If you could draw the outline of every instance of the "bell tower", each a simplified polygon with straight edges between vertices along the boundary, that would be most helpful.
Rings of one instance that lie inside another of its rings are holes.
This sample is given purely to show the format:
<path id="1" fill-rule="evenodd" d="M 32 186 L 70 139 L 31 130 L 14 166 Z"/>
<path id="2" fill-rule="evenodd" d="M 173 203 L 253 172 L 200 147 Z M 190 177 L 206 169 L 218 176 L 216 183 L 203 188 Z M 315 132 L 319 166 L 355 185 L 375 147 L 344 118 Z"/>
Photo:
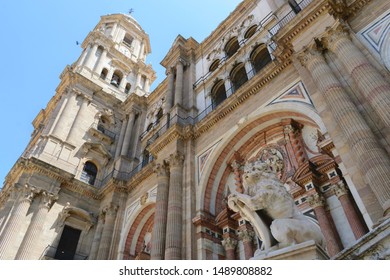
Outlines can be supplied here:
<path id="1" fill-rule="evenodd" d="M 28 146 L 23 156 L 27 158 L 35 158 L 67 172 L 76 179 L 95 186 L 103 185 L 102 180 L 114 174 L 114 163 L 119 157 L 124 158 L 119 168 L 128 172 L 138 163 L 137 147 L 138 143 L 136 135 L 144 128 L 141 124 L 146 113 L 146 98 L 150 92 L 150 84 L 156 79 L 155 72 L 151 66 L 146 64 L 146 57 L 151 51 L 149 37 L 133 17 L 122 14 L 113 14 L 101 17 L 99 22 L 87 36 L 81 45 L 83 50 L 78 60 L 71 65 L 66 67 L 60 76 L 61 81 L 47 107 L 41 111 L 33 122 L 35 130 Z"/>
<path id="2" fill-rule="evenodd" d="M 135 20 L 131 16 L 122 14 L 114 14 L 101 17 L 100 21 L 93 30 L 88 35 L 82 44 L 83 51 L 80 57 L 74 65 L 77 73 L 79 73 L 97 84 L 120 100 L 125 100 L 131 93 L 135 93 L 140 96 L 148 95 L 150 89 L 150 85 L 155 79 L 155 73 L 149 65 L 146 65 L 146 57 L 151 51 L 149 37 Z"/>

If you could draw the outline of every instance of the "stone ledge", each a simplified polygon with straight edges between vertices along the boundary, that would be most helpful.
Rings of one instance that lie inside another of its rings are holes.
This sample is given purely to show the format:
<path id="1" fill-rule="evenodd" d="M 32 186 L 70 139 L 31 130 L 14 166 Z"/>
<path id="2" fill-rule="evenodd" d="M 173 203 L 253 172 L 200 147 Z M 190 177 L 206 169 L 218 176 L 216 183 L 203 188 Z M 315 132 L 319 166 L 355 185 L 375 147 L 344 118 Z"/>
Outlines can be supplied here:
<path id="1" fill-rule="evenodd" d="M 325 260 L 329 259 L 328 255 L 323 249 L 316 245 L 314 241 L 310 240 L 303 243 L 284 248 L 277 250 L 269 252 L 265 252 L 251 258 L 251 260 Z"/>

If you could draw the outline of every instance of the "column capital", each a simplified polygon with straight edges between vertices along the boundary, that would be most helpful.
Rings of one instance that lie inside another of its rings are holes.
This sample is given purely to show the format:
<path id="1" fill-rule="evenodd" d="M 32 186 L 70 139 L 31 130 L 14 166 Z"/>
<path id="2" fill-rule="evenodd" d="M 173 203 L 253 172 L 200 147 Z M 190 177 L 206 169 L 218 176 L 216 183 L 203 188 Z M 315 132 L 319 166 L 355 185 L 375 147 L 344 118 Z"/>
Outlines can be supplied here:
<path id="1" fill-rule="evenodd" d="M 336 184 L 332 186 L 334 187 L 332 187 L 335 194 L 338 198 L 339 198 L 344 195 L 348 194 L 348 189 L 346 185 L 345 185 L 343 181 L 340 181 Z"/>
<path id="2" fill-rule="evenodd" d="M 325 200 L 320 194 L 316 193 L 315 194 L 308 196 L 308 202 L 309 204 L 313 209 L 319 207 L 324 207 L 325 205 Z"/>
<path id="3" fill-rule="evenodd" d="M 103 209 L 103 213 L 104 212 L 106 216 L 115 216 L 119 208 L 119 206 L 112 203 L 110 203 Z"/>
<path id="4" fill-rule="evenodd" d="M 42 191 L 41 196 L 42 194 L 41 206 L 48 209 L 49 211 L 52 206 L 58 199 L 58 195 L 56 195 L 51 193 L 45 192 L 47 191 Z"/>
<path id="5" fill-rule="evenodd" d="M 313 63 L 318 61 L 323 62 L 325 62 L 325 59 L 322 53 L 322 50 L 318 47 L 316 43 L 313 43 L 309 46 L 305 47 L 302 51 L 298 53 L 297 57 L 300 62 L 302 66 L 309 69 Z"/>
<path id="6" fill-rule="evenodd" d="M 170 155 L 168 161 L 171 167 L 178 167 L 183 165 L 184 159 L 184 155 L 179 152 L 175 152 L 175 153 Z"/>
<path id="7" fill-rule="evenodd" d="M 40 193 L 40 189 L 39 191 L 36 187 L 32 186 L 28 185 L 30 184 L 24 184 L 26 185 L 19 190 L 22 192 L 22 201 L 26 201 L 30 203 L 32 203 L 32 202 L 36 196 Z"/>
<path id="8" fill-rule="evenodd" d="M 226 249 L 224 250 L 229 250 L 237 248 L 236 247 L 238 242 L 237 241 L 237 240 L 230 237 L 226 237 L 228 238 L 224 238 L 223 242 L 222 240 L 222 246 Z"/>
<path id="9" fill-rule="evenodd" d="M 334 52 L 337 50 L 338 43 L 343 40 L 351 41 L 350 32 L 349 28 L 348 27 L 345 23 L 340 22 L 335 26 L 326 28 L 326 32 L 321 39 L 321 42 L 325 48 L 330 50 Z"/>
<path id="10" fill-rule="evenodd" d="M 252 242 L 253 238 L 255 237 L 255 233 L 253 231 L 247 230 L 242 230 L 238 233 L 238 237 L 244 242 Z"/>
<path id="11" fill-rule="evenodd" d="M 168 177 L 169 175 L 169 165 L 164 161 L 165 162 L 161 163 L 154 164 L 153 169 L 153 170 L 157 175 L 157 177 Z"/>

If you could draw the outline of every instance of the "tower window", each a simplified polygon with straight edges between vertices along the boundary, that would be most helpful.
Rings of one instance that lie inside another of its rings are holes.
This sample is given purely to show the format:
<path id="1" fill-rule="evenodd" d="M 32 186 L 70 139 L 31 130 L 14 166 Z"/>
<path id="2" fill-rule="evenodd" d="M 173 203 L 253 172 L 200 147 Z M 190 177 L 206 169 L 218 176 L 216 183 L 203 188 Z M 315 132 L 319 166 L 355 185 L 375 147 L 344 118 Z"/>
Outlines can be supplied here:
<path id="1" fill-rule="evenodd" d="M 122 75 L 120 71 L 115 71 L 113 75 L 111 80 L 111 84 L 115 86 L 115 87 L 119 87 L 120 83 L 122 79 Z"/>
<path id="2" fill-rule="evenodd" d="M 131 84 L 129 83 L 127 83 L 125 89 L 125 93 L 128 94 L 129 94 L 131 88 Z"/>
<path id="3" fill-rule="evenodd" d="M 288 3 L 293 11 L 294 11 L 295 14 L 298 14 L 301 10 L 300 6 L 298 4 L 295 0 L 288 0 Z"/>
<path id="4" fill-rule="evenodd" d="M 254 25 L 252 26 L 248 29 L 244 35 L 244 38 L 247 39 L 251 38 L 255 33 L 257 28 L 257 27 L 258 26 Z"/>
<path id="5" fill-rule="evenodd" d="M 160 108 L 156 115 L 156 123 L 159 123 L 161 119 L 163 116 L 163 112 L 162 108 Z"/>
<path id="6" fill-rule="evenodd" d="M 105 80 L 107 76 L 108 72 L 109 71 L 105 68 L 104 68 L 101 73 L 100 76 L 101 79 Z"/>
<path id="7" fill-rule="evenodd" d="M 95 164 L 89 161 L 87 161 L 84 166 L 80 177 L 80 180 L 88 184 L 93 185 L 94 185 L 96 178 L 98 170 Z"/>
<path id="8" fill-rule="evenodd" d="M 134 39 L 131 35 L 127 34 L 126 34 L 123 40 L 124 44 L 128 46 L 129 47 L 133 46 L 132 45 L 132 43 Z"/>

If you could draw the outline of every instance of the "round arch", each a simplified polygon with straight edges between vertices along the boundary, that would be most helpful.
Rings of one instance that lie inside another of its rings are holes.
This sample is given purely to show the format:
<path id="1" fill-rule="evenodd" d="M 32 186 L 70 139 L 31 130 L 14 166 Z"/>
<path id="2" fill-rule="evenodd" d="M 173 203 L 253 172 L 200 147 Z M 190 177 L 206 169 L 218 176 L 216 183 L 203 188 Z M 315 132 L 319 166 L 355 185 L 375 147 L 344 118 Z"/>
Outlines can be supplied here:
<path id="1" fill-rule="evenodd" d="M 207 212 L 213 215 L 217 215 L 215 207 L 217 204 L 217 197 L 222 197 L 223 187 L 224 181 L 231 172 L 227 165 L 228 161 L 232 158 L 235 151 L 245 146 L 245 144 L 253 144 L 254 142 L 249 140 L 259 136 L 263 130 L 278 124 L 283 119 L 293 119 L 305 124 L 316 127 L 324 134 L 326 129 L 319 115 L 310 107 L 304 104 L 293 104 L 285 103 L 283 104 L 276 104 L 264 108 L 260 108 L 256 111 L 240 120 L 238 124 L 228 131 L 223 137 L 213 153 L 214 156 L 209 159 L 204 168 L 203 174 L 199 183 L 200 191 L 196 206 L 198 210 Z"/>

